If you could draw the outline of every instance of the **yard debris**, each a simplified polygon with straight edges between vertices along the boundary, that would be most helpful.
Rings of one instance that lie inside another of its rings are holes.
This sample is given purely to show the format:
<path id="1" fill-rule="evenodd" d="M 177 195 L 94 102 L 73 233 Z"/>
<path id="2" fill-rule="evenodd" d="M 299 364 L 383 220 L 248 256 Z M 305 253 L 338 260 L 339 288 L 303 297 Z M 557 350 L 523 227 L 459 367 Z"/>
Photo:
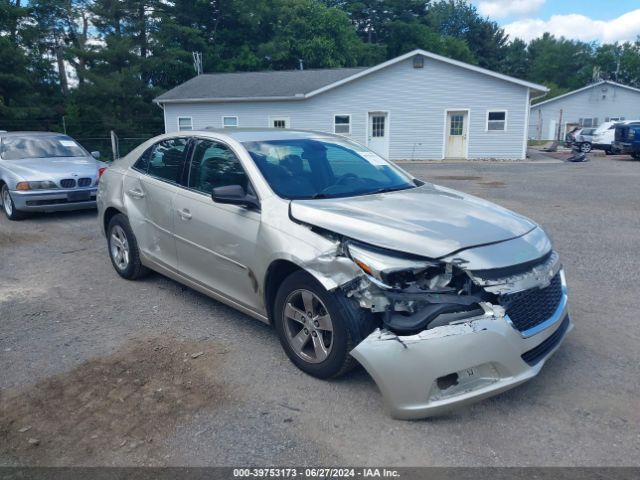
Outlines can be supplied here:
<path id="1" fill-rule="evenodd" d="M 194 359 L 195 359 L 203 355 L 205 353 L 202 351 L 199 352 L 191 354 L 191 358 Z"/>

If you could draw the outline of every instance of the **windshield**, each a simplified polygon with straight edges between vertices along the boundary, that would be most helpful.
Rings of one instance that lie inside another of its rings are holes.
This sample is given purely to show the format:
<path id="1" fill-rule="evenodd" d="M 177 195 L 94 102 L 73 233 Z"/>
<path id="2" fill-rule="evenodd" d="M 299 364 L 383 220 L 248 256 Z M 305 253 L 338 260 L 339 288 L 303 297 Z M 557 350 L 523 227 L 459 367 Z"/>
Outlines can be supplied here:
<path id="1" fill-rule="evenodd" d="M 0 146 L 0 157 L 5 160 L 17 160 L 33 158 L 58 157 L 84 157 L 88 155 L 86 151 L 71 138 L 64 136 L 11 136 L 2 138 Z"/>
<path id="2" fill-rule="evenodd" d="M 406 189 L 416 187 L 412 179 L 376 154 L 355 143 L 345 140 L 323 139 L 290 139 L 249 142 L 243 143 L 274 192 L 282 198 L 291 199 L 304 199 L 346 197 Z"/>

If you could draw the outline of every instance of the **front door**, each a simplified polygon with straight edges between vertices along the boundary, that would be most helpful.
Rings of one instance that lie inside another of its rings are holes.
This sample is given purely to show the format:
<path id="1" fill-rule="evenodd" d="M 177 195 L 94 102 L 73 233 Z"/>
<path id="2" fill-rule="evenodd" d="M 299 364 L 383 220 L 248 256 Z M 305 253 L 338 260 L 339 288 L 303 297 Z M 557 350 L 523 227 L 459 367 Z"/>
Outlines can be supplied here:
<path id="1" fill-rule="evenodd" d="M 240 184 L 245 189 L 249 188 L 248 178 L 239 161 L 226 145 L 210 140 L 199 140 L 195 146 L 189 168 L 186 188 L 181 188 L 174 199 L 175 219 L 175 233 L 180 273 L 191 280 L 219 293 L 246 307 L 256 310 L 260 309 L 261 301 L 256 277 L 251 268 L 255 258 L 265 253 L 256 251 L 261 248 L 257 241 L 260 222 L 260 212 L 240 206 L 214 203 L 211 196 L 212 190 L 217 187 Z"/>
<path id="2" fill-rule="evenodd" d="M 464 111 L 449 111 L 447 114 L 446 147 L 445 158 L 466 158 L 468 122 L 468 112 Z"/>
<path id="3" fill-rule="evenodd" d="M 368 139 L 368 147 L 382 157 L 388 160 L 389 152 L 389 134 L 388 115 L 384 112 L 369 112 Z"/>

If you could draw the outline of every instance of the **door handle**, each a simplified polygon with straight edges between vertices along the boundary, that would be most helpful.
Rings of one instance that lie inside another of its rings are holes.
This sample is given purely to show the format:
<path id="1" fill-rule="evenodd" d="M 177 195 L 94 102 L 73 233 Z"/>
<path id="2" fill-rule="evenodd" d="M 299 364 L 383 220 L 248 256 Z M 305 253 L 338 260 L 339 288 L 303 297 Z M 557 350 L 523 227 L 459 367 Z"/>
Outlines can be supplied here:
<path id="1" fill-rule="evenodd" d="M 141 190 L 135 189 L 129 189 L 127 193 L 133 198 L 137 199 L 141 199 L 144 198 L 145 194 Z"/>
<path id="2" fill-rule="evenodd" d="M 192 217 L 192 215 L 188 209 L 183 209 L 177 211 L 180 216 L 183 220 L 190 220 Z"/>

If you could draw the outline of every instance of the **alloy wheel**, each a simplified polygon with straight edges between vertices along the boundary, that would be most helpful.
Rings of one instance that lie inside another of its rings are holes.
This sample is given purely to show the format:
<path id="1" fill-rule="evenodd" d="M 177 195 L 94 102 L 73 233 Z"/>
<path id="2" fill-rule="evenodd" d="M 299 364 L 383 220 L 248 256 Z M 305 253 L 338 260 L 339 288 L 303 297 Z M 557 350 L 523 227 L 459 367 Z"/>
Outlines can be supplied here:
<path id="1" fill-rule="evenodd" d="M 296 355 L 303 360 L 310 363 L 320 363 L 327 359 L 333 347 L 333 325 L 328 311 L 320 298 L 310 291 L 305 289 L 298 289 L 289 294 L 285 302 L 285 307 L 283 313 L 283 320 L 285 336 L 291 348 Z"/>
<path id="2" fill-rule="evenodd" d="M 125 270 L 129 264 L 129 253 L 130 253 L 128 240 L 123 228 L 119 225 L 115 225 L 111 230 L 110 243 L 110 249 L 111 255 L 118 269 Z"/>
<path id="3" fill-rule="evenodd" d="M 12 201 L 9 192 L 8 188 L 5 186 L 2 190 L 2 200 L 3 206 L 7 215 L 7 216 L 12 217 L 11 216 L 13 212 L 12 205 Z"/>

